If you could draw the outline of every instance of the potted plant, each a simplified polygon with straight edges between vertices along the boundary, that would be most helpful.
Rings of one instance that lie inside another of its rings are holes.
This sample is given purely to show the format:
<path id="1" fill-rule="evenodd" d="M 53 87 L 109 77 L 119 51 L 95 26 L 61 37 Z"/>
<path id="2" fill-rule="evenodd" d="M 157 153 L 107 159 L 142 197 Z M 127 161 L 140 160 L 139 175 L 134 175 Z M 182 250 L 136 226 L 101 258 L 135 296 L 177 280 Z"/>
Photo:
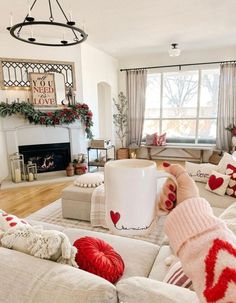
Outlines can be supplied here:
<path id="1" fill-rule="evenodd" d="M 233 125 L 230 124 L 229 126 L 225 128 L 227 130 L 231 132 L 232 138 L 232 150 L 235 151 L 236 147 L 236 125 L 233 124 Z"/>
<path id="2" fill-rule="evenodd" d="M 126 138 L 128 131 L 128 104 L 127 99 L 123 93 L 124 92 L 120 92 L 118 96 L 118 100 L 117 102 L 114 98 L 113 100 L 115 107 L 116 112 L 113 116 L 113 122 L 116 128 L 116 134 L 119 140 L 120 140 L 121 146 L 122 147 L 117 150 L 117 159 L 124 159 L 128 158 L 129 152 L 127 147 L 126 146 Z"/>
<path id="3" fill-rule="evenodd" d="M 75 169 L 75 174 L 78 175 L 85 174 L 87 170 L 86 155 L 82 153 L 78 155 L 78 158 L 74 159 L 73 162 Z"/>

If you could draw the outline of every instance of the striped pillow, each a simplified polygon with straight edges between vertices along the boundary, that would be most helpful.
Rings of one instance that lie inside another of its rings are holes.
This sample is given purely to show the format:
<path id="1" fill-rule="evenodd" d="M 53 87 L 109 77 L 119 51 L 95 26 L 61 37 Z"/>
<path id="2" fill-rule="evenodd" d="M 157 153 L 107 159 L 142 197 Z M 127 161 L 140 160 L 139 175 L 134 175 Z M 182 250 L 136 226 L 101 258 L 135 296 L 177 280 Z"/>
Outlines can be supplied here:
<path id="1" fill-rule="evenodd" d="M 170 267 L 170 268 L 163 280 L 163 282 L 176 285 L 177 286 L 187 288 L 191 288 L 192 282 L 186 275 L 183 270 L 182 267 L 182 265 L 180 261 L 179 261 L 175 263 Z"/>

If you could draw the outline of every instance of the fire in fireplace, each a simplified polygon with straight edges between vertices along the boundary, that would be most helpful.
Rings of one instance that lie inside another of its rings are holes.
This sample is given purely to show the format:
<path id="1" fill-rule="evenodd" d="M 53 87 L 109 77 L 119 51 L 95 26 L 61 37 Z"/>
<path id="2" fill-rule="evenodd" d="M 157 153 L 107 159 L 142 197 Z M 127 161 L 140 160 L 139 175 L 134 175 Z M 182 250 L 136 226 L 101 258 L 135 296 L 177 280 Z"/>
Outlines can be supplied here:
<path id="1" fill-rule="evenodd" d="M 24 155 L 24 162 L 27 163 L 30 161 L 37 164 L 37 172 L 42 173 L 56 171 L 65 170 L 68 164 L 71 160 L 70 147 L 70 143 L 57 143 L 55 144 L 47 144 L 33 145 L 29 145 L 19 146 L 19 152 Z"/>

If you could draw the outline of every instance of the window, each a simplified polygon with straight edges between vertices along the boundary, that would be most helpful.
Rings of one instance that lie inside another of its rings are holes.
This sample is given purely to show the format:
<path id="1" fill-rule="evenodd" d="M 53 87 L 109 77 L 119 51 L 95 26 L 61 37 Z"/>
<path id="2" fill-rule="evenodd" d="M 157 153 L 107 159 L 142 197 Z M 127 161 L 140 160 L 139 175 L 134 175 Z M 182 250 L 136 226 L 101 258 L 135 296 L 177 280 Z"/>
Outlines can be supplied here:
<path id="1" fill-rule="evenodd" d="M 143 135 L 154 133 L 167 133 L 167 142 L 176 143 L 215 143 L 216 137 L 216 128 L 217 108 L 219 81 L 219 69 L 208 69 L 206 70 L 201 70 L 148 74 L 147 82 L 146 101 L 145 115 Z"/>

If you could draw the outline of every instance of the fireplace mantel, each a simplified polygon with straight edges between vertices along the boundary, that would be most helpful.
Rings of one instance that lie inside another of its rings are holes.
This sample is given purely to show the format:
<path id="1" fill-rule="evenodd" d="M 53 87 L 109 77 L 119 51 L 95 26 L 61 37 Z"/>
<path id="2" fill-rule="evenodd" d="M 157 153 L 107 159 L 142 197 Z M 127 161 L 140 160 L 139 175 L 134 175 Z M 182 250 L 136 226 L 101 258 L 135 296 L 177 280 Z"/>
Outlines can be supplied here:
<path id="1" fill-rule="evenodd" d="M 1 130 L 4 134 L 6 144 L 6 148 L 7 156 L 16 152 L 18 152 L 18 146 L 23 145 L 45 144 L 69 142 L 71 151 L 71 158 L 73 158 L 80 153 L 85 153 L 87 146 L 87 141 L 85 137 L 85 133 L 84 129 L 82 125 L 79 121 L 69 125 L 63 125 L 51 126 L 37 125 L 31 124 L 26 120 L 20 117 L 16 116 L 9 117 L 1 118 Z"/>

